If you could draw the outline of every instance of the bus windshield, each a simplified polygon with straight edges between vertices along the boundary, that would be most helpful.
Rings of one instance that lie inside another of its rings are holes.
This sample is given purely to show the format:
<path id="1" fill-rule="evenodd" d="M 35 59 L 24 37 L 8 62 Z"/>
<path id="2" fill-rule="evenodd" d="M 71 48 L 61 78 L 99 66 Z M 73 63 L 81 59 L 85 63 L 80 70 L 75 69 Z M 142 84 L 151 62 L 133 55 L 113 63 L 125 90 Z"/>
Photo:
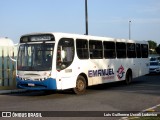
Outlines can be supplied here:
<path id="1" fill-rule="evenodd" d="M 52 43 L 44 43 L 42 44 L 24 44 L 20 45 L 18 54 L 17 69 L 17 70 L 26 71 L 47 71 L 52 69 L 52 62 L 53 54 L 54 44 Z"/>

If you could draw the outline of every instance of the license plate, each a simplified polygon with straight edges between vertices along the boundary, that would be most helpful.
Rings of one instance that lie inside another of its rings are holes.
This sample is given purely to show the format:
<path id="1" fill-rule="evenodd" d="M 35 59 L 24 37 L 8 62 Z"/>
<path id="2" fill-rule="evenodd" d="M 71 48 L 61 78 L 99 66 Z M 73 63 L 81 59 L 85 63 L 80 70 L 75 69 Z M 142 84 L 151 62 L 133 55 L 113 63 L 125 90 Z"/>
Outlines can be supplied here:
<path id="1" fill-rule="evenodd" d="M 28 86 L 34 87 L 35 85 L 36 84 L 30 83 L 28 83 Z"/>

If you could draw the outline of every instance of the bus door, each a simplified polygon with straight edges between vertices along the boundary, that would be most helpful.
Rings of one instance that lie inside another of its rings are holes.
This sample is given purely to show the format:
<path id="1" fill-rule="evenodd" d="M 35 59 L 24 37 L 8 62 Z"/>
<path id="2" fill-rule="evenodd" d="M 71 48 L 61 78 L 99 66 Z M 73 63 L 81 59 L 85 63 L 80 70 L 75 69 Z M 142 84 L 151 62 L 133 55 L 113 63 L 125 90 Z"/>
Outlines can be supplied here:
<path id="1" fill-rule="evenodd" d="M 72 79 L 73 75 L 76 75 L 73 72 L 75 71 L 72 69 L 72 65 L 74 58 L 75 51 L 74 46 L 74 40 L 70 38 L 63 38 L 61 39 L 60 39 L 58 44 L 57 51 L 57 57 L 56 68 L 58 72 L 59 70 L 59 75 L 58 75 L 61 79 L 62 80 L 61 83 L 62 89 L 68 88 L 72 88 L 73 86 Z"/>

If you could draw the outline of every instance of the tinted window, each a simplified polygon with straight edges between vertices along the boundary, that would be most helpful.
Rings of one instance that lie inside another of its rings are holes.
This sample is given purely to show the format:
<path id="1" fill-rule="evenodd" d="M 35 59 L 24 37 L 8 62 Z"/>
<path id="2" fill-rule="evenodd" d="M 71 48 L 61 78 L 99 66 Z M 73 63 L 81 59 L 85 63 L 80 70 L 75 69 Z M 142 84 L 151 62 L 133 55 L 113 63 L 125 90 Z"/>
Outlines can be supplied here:
<path id="1" fill-rule="evenodd" d="M 116 57 L 115 50 L 115 43 L 113 42 L 108 42 L 104 41 L 103 43 L 104 47 L 104 57 L 107 58 L 115 58 Z"/>
<path id="2" fill-rule="evenodd" d="M 135 44 L 133 43 L 127 43 L 127 57 L 130 58 L 136 58 Z"/>
<path id="3" fill-rule="evenodd" d="M 103 52 L 102 41 L 97 41 L 91 40 L 90 39 L 89 44 L 90 58 L 93 59 L 99 59 L 103 58 Z"/>
<path id="4" fill-rule="evenodd" d="M 88 41 L 87 40 L 77 39 L 76 42 L 76 46 L 77 54 L 79 59 L 88 59 L 89 58 L 88 45 Z"/>
<path id="5" fill-rule="evenodd" d="M 153 66 L 158 66 L 160 64 L 157 62 L 150 62 L 150 65 Z"/>
<path id="6" fill-rule="evenodd" d="M 74 40 L 69 38 L 64 38 L 60 39 L 60 40 L 58 44 L 57 55 L 57 70 L 62 70 L 66 68 L 71 65 L 72 62 L 74 57 Z"/>
<path id="7" fill-rule="evenodd" d="M 126 44 L 122 42 L 117 42 L 116 45 L 117 58 L 126 58 Z"/>
<path id="8" fill-rule="evenodd" d="M 140 44 L 136 44 L 136 50 L 137 58 L 141 58 L 141 45 Z"/>
<path id="9" fill-rule="evenodd" d="M 141 46 L 142 58 L 148 58 L 148 45 L 146 44 L 141 44 Z"/>

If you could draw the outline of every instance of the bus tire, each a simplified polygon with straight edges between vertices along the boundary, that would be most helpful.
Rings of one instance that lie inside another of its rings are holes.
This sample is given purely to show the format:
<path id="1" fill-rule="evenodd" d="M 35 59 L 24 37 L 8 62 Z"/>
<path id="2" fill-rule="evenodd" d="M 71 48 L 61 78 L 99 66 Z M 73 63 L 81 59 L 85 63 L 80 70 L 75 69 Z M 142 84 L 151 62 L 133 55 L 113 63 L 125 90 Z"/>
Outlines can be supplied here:
<path id="1" fill-rule="evenodd" d="M 82 76 L 78 76 L 76 83 L 76 87 L 74 88 L 73 89 L 74 93 L 78 95 L 83 94 L 86 92 L 86 81 L 84 77 Z"/>
<path id="2" fill-rule="evenodd" d="M 126 76 L 125 82 L 128 86 L 132 81 L 132 72 L 131 71 L 127 71 Z"/>

